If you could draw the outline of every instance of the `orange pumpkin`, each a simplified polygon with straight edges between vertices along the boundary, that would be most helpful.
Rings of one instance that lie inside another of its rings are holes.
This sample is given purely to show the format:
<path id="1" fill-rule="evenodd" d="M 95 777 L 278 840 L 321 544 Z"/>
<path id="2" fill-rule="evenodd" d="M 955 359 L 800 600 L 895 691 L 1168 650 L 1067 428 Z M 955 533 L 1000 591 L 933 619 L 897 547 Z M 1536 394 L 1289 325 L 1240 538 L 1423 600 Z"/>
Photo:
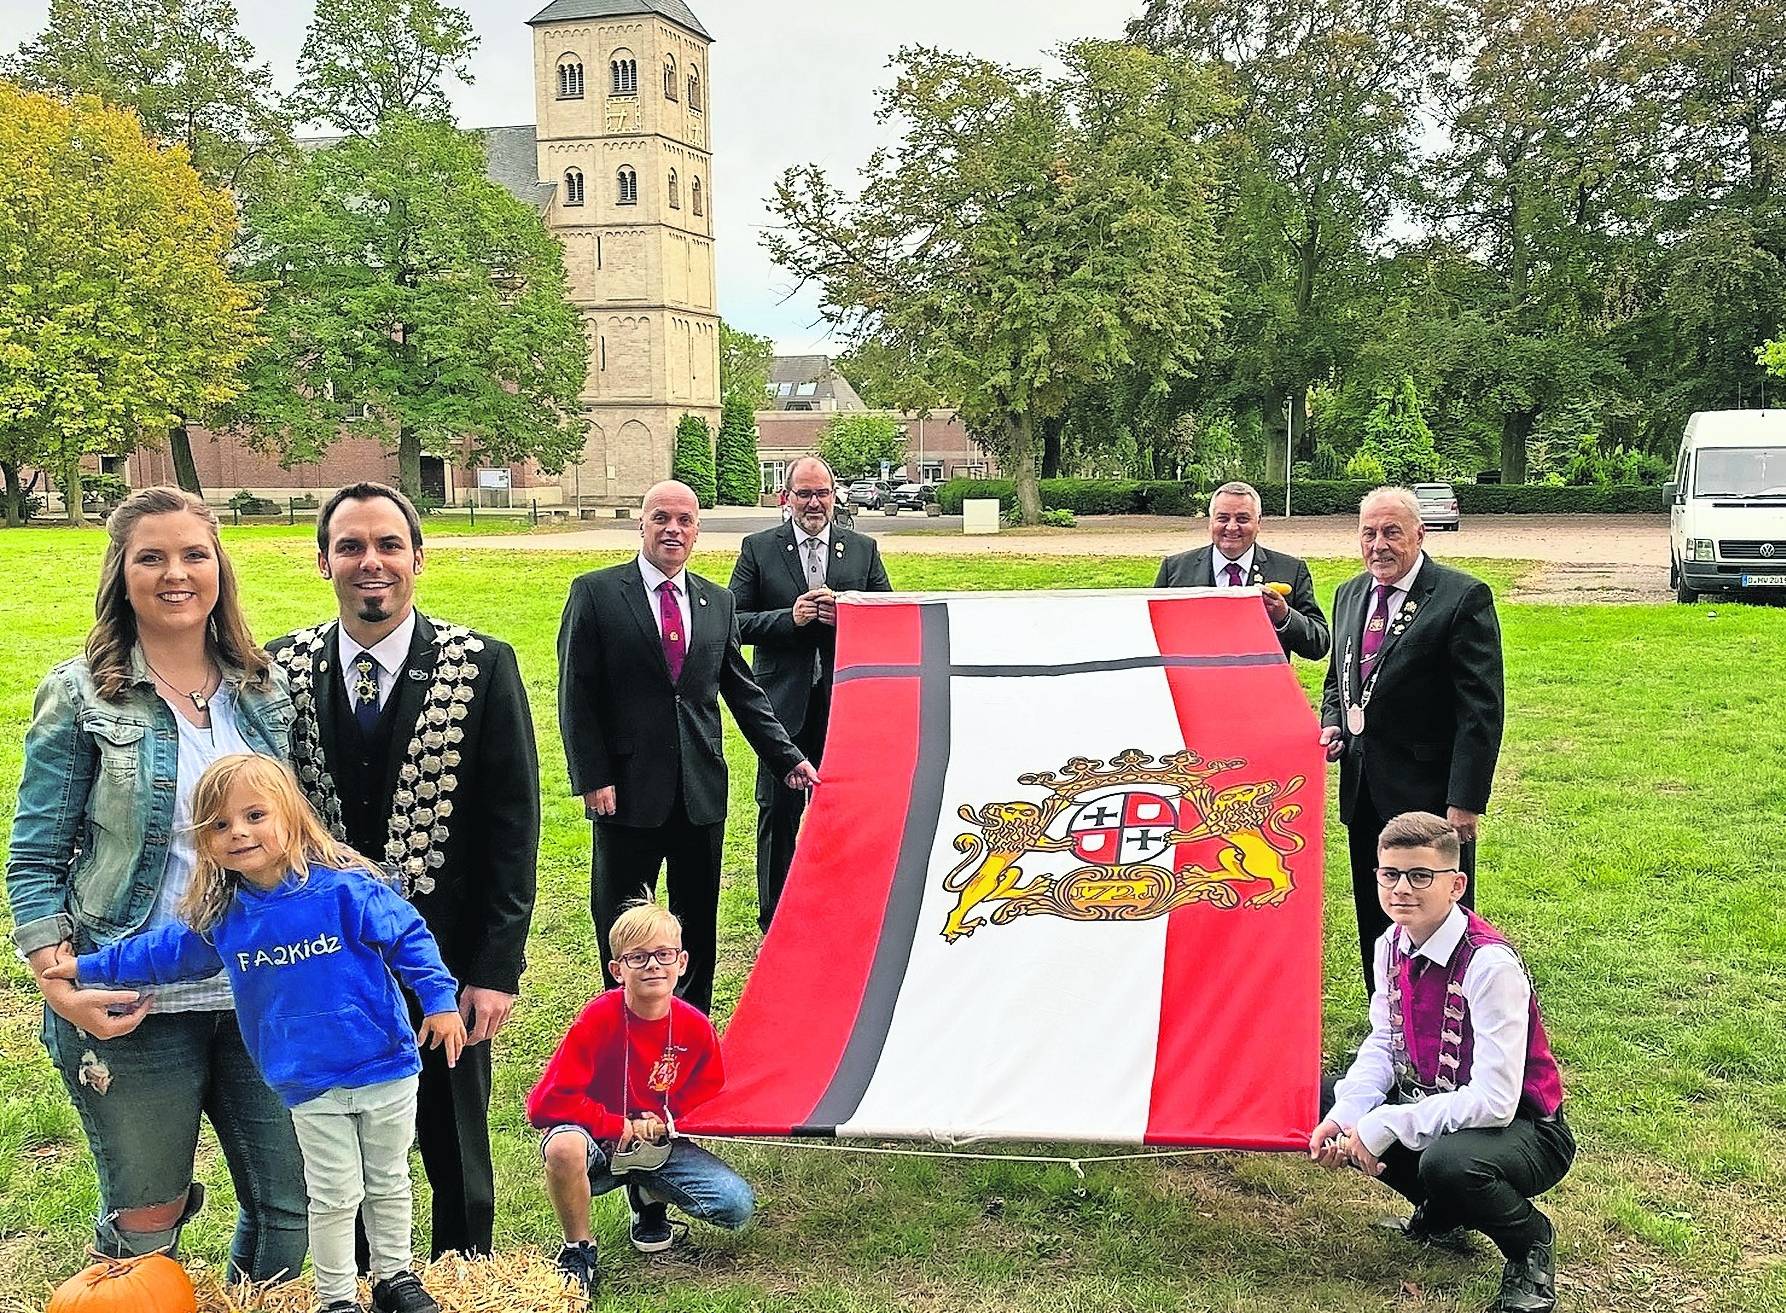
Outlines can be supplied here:
<path id="1" fill-rule="evenodd" d="M 45 1313 L 196 1313 L 196 1294 L 191 1280 L 179 1264 L 161 1252 L 124 1259 L 103 1259 L 64 1282 L 52 1295 Z"/>

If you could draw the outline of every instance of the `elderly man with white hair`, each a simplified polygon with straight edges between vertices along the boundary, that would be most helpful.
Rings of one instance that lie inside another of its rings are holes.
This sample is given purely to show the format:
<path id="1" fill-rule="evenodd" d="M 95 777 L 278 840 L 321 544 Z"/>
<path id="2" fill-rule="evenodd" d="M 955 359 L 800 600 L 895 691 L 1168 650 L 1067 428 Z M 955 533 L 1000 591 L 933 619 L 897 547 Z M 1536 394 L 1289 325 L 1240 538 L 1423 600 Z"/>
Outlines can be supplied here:
<path id="1" fill-rule="evenodd" d="M 1331 642 L 1327 622 L 1316 598 L 1310 573 L 1303 560 L 1282 552 L 1268 550 L 1256 542 L 1262 515 L 1262 499 L 1250 484 L 1236 481 L 1223 484 L 1212 495 L 1209 507 L 1210 544 L 1165 558 L 1162 562 L 1154 587 L 1257 587 L 1275 582 L 1289 587 L 1288 597 L 1268 588 L 1262 592 L 1262 603 L 1286 655 L 1293 653 L 1311 661 L 1326 657 Z"/>
<path id="2" fill-rule="evenodd" d="M 718 701 L 723 696 L 747 742 L 789 788 L 811 788 L 818 774 L 787 735 L 742 655 L 732 592 L 686 569 L 700 530 L 697 494 L 680 482 L 664 481 L 647 490 L 640 513 L 641 550 L 635 560 L 582 575 L 573 582 L 559 631 L 559 720 L 573 795 L 581 796 L 594 826 L 591 905 L 604 973 L 611 987 L 609 933 L 626 900 L 655 894 L 660 868 L 667 866 L 668 907 L 680 920 L 688 965 L 678 992 L 703 1012 L 709 1009 L 716 956 L 717 914 L 728 785 Z"/>
<path id="3" fill-rule="evenodd" d="M 1442 815 L 1455 827 L 1463 844 L 1458 867 L 1470 877 L 1462 903 L 1474 907 L 1476 839 L 1480 815 L 1486 810 L 1503 731 L 1505 704 L 1500 630 L 1490 587 L 1471 575 L 1436 562 L 1425 553 L 1418 501 L 1410 489 L 1390 486 L 1374 489 L 1360 503 L 1359 540 L 1365 571 L 1340 586 L 1334 598 L 1334 643 L 1323 692 L 1321 741 L 1329 759 L 1341 761 L 1339 807 L 1348 831 L 1361 957 L 1367 994 L 1373 986 L 1373 945 L 1389 924 L 1377 895 L 1378 838 L 1388 818 L 1415 811 Z"/>

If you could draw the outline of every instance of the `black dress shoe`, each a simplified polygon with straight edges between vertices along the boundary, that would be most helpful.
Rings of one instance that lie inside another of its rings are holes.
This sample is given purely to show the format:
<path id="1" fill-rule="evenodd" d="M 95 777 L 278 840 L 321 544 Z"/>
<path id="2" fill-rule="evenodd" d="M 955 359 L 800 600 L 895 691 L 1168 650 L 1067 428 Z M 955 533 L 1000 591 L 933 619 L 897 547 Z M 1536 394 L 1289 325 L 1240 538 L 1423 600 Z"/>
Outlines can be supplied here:
<path id="1" fill-rule="evenodd" d="M 1473 1248 L 1468 1232 L 1462 1228 L 1441 1229 L 1433 1224 L 1423 1204 L 1416 1208 L 1409 1218 L 1388 1217 L 1381 1219 L 1377 1225 L 1402 1236 L 1413 1243 L 1429 1245 L 1465 1254 L 1472 1252 Z"/>
<path id="2" fill-rule="evenodd" d="M 1554 1227 L 1546 1239 L 1533 1246 L 1522 1260 L 1512 1260 L 1506 1263 L 1497 1300 L 1491 1307 L 1490 1313 L 1552 1313 L 1556 1305 L 1554 1253 Z"/>

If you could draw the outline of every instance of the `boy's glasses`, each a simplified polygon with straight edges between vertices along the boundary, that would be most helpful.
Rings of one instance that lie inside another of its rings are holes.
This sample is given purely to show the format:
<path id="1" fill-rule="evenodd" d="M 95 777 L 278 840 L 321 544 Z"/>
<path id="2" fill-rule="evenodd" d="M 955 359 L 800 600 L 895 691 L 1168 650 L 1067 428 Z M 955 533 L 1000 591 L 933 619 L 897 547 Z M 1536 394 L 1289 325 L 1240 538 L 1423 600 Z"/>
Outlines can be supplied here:
<path id="1" fill-rule="evenodd" d="M 1443 874 L 1454 874 L 1461 873 L 1460 868 L 1446 868 L 1432 869 L 1419 867 L 1406 869 L 1381 866 L 1376 869 L 1376 876 L 1381 886 L 1386 889 L 1392 889 L 1404 876 L 1412 889 L 1423 890 L 1431 886 L 1436 876 Z"/>
<path id="2" fill-rule="evenodd" d="M 641 969 L 653 962 L 659 965 L 667 966 L 675 964 L 681 953 L 682 949 L 666 947 L 650 951 L 640 950 L 629 951 L 618 955 L 618 962 L 631 969 Z"/>

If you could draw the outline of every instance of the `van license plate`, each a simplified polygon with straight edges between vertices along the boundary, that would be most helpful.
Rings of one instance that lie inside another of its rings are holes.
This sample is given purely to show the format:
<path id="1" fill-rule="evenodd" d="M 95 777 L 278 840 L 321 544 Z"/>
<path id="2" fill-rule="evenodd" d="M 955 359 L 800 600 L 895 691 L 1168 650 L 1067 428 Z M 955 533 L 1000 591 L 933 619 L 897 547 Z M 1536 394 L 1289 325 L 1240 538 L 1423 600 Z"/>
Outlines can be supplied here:
<path id="1" fill-rule="evenodd" d="M 1742 587 L 1786 587 L 1786 575 L 1763 575 L 1743 574 L 1741 578 Z"/>

